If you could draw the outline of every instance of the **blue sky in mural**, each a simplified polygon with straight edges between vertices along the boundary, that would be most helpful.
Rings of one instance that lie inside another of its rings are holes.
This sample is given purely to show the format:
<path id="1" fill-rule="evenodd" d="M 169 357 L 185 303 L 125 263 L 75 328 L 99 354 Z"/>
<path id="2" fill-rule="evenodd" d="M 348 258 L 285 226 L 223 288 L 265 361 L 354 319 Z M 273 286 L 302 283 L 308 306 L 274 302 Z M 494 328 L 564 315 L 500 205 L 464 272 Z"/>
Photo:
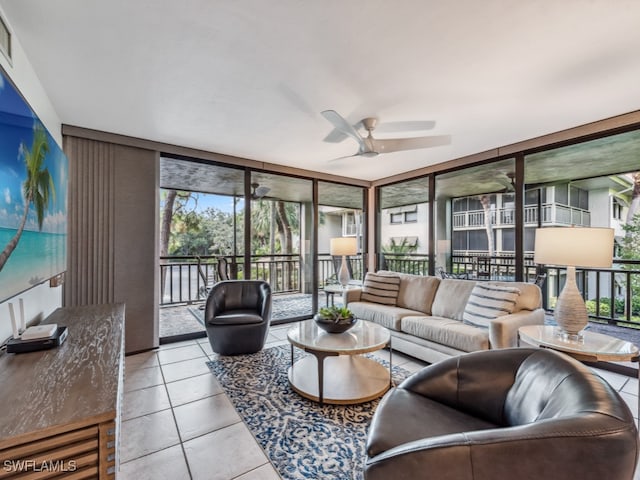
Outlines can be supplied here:
<path id="1" fill-rule="evenodd" d="M 26 176 L 26 170 L 23 149 L 31 149 L 34 124 L 38 121 L 28 106 L 2 73 L 0 80 L 0 227 L 14 229 L 18 226 L 25 208 L 22 192 L 22 184 Z M 43 223 L 42 232 L 51 233 L 66 233 L 66 210 L 68 162 L 52 137 L 47 131 L 49 151 L 44 164 L 54 179 L 55 197 L 51 201 Z M 31 208 L 25 230 L 38 231 L 35 211 Z"/>

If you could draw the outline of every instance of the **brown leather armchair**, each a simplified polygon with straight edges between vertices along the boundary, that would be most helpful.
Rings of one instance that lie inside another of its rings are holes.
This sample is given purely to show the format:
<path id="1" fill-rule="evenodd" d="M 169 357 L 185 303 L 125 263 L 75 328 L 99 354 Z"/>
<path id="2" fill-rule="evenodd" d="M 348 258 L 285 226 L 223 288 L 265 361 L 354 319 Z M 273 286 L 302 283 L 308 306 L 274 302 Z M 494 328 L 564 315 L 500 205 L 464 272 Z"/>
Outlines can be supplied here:
<path id="1" fill-rule="evenodd" d="M 541 479 L 620 480 L 633 479 L 638 456 L 639 438 L 632 414 L 619 394 L 601 378 L 582 364 L 562 354 L 544 349 L 515 348 L 471 353 L 437 363 L 423 369 L 386 394 L 375 412 L 368 435 L 365 474 L 366 480 L 431 478 L 440 480 Z"/>
<path id="2" fill-rule="evenodd" d="M 270 285 L 266 282 L 255 280 L 229 280 L 216 283 L 212 288 L 207 299 L 205 309 L 205 323 L 208 338 L 214 352 L 224 355 L 233 355 L 254 353 L 262 349 L 267 337 L 270 323 L 272 302 Z"/>

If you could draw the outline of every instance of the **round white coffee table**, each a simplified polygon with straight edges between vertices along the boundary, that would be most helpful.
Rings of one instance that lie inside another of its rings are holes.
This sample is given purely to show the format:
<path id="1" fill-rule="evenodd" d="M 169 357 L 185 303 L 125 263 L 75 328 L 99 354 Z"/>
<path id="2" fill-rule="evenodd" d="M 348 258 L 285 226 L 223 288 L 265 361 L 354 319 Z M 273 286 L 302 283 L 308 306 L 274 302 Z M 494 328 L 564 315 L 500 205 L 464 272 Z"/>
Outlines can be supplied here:
<path id="1" fill-rule="evenodd" d="M 343 404 L 355 404 L 372 400 L 384 394 L 391 387 L 391 364 L 388 369 L 378 362 L 359 354 L 380 350 L 388 345 L 391 350 L 391 335 L 387 328 L 360 319 L 349 331 L 339 334 L 328 333 L 318 327 L 314 320 L 307 320 L 298 323 L 288 331 L 287 337 L 291 345 L 291 358 L 292 364 L 288 371 L 288 378 L 292 389 L 304 397 L 320 403 Z M 294 346 L 311 354 L 294 362 Z"/>

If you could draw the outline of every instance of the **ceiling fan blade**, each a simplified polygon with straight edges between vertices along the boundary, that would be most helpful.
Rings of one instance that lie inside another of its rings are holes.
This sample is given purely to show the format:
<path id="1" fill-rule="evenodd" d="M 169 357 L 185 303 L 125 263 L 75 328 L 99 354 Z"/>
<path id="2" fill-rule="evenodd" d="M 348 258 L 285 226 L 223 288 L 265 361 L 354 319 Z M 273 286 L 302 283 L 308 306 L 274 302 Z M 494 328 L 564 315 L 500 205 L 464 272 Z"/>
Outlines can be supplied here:
<path id="1" fill-rule="evenodd" d="M 431 136 L 410 138 L 394 139 L 373 139 L 374 150 L 378 153 L 389 153 L 399 151 L 419 149 L 447 145 L 451 143 L 451 135 L 440 135 L 438 136 Z"/>
<path id="2" fill-rule="evenodd" d="M 326 110 L 321 112 L 324 118 L 328 120 L 335 128 L 346 135 L 351 137 L 357 141 L 361 146 L 363 143 L 363 139 L 359 133 L 340 115 L 336 112 L 332 110 Z"/>
<path id="3" fill-rule="evenodd" d="M 360 152 L 355 154 L 341 157 L 340 157 L 328 160 L 328 162 L 333 162 L 351 158 L 361 156 Z"/>
<path id="4" fill-rule="evenodd" d="M 339 143 L 346 139 L 348 136 L 341 131 L 336 128 L 334 128 L 323 140 L 324 142 L 331 143 Z"/>
<path id="5" fill-rule="evenodd" d="M 257 198 L 261 198 L 265 196 L 269 193 L 270 189 L 269 187 L 263 186 L 258 186 L 254 192 L 254 196 Z"/>
<path id="6" fill-rule="evenodd" d="M 386 122 L 378 124 L 375 129 L 376 133 L 391 133 L 415 131 L 430 130 L 434 128 L 437 122 L 433 121 L 396 121 L 394 122 Z"/>

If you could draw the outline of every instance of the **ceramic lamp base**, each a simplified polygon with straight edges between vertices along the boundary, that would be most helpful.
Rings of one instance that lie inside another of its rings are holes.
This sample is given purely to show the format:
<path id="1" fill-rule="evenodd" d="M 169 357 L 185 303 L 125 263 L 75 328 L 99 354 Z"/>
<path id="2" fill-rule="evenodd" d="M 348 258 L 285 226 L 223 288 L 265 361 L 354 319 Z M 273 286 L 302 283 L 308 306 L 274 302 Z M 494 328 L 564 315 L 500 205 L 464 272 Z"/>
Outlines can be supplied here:
<path id="1" fill-rule="evenodd" d="M 343 289 L 346 289 L 348 284 L 350 280 L 349 270 L 348 269 L 346 261 L 346 256 L 342 255 L 342 261 L 340 269 L 338 275 L 338 280 Z"/>
<path id="2" fill-rule="evenodd" d="M 567 336 L 568 339 L 580 339 L 582 336 L 582 332 L 588 324 L 588 316 L 584 300 L 577 287 L 575 276 L 575 267 L 569 266 L 567 269 L 567 275 L 565 285 L 558 299 L 555 310 L 554 317 L 562 334 Z"/>

